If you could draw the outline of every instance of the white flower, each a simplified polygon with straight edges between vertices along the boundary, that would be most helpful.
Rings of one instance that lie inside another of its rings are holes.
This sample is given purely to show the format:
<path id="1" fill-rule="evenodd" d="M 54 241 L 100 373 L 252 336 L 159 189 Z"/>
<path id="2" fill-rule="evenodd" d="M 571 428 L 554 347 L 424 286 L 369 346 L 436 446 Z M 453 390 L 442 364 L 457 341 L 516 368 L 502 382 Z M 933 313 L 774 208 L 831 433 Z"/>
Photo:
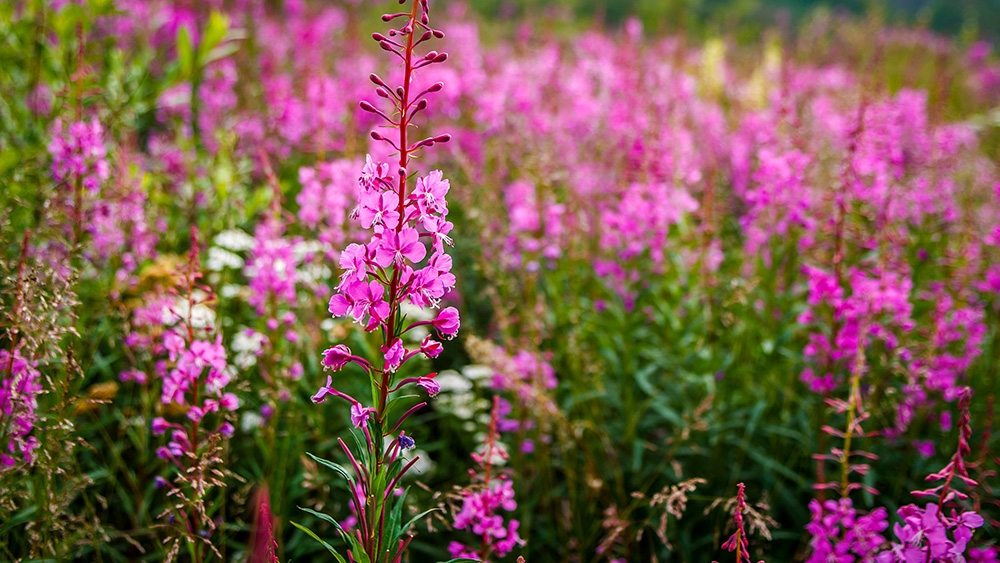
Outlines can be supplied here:
<path id="1" fill-rule="evenodd" d="M 231 349 L 235 354 L 233 362 L 236 366 L 242 369 L 247 369 L 257 363 L 257 354 L 263 347 L 265 340 L 265 336 L 258 332 L 248 329 L 243 329 L 236 332 L 231 345 Z"/>
<path id="2" fill-rule="evenodd" d="M 474 381 L 493 376 L 494 370 L 488 366 L 480 365 L 467 365 L 462 370 L 462 374 L 468 379 Z"/>
<path id="3" fill-rule="evenodd" d="M 254 238 L 241 229 L 231 229 L 219 233 L 213 240 L 214 244 L 223 248 L 236 252 L 250 250 L 255 246 L 256 242 Z"/>
<path id="4" fill-rule="evenodd" d="M 419 307 L 408 302 L 404 302 L 400 306 L 401 313 L 410 319 L 416 321 L 430 321 L 435 319 L 438 313 L 432 309 Z"/>
<path id="5" fill-rule="evenodd" d="M 435 380 L 440 386 L 442 392 L 449 392 L 458 393 L 467 392 L 472 389 L 473 385 L 471 381 L 456 371 L 452 370 L 446 370 L 439 373 Z"/>
<path id="6" fill-rule="evenodd" d="M 244 262 L 243 258 L 236 254 L 220 247 L 209 247 L 208 258 L 206 264 L 206 268 L 211 271 L 221 271 L 226 268 L 238 269 L 244 267 Z"/>

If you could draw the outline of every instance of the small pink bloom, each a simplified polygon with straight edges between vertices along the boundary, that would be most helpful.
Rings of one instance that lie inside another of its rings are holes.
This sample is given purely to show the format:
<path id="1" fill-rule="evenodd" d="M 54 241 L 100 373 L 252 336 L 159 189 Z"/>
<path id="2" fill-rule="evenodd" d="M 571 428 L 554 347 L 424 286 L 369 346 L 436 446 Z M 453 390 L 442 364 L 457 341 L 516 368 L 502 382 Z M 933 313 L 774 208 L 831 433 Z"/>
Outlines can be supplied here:
<path id="1" fill-rule="evenodd" d="M 371 413 L 373 413 L 375 409 L 368 407 L 362 407 L 360 403 L 354 403 L 351 408 L 351 417 L 352 423 L 355 427 L 360 428 L 365 424 L 366 424 Z"/>
<path id="2" fill-rule="evenodd" d="M 161 417 L 153 418 L 152 425 L 152 432 L 156 435 L 162 435 L 169 429 L 170 425 L 165 419 Z"/>
<path id="3" fill-rule="evenodd" d="M 341 369 L 345 366 L 352 360 L 353 356 L 350 349 L 346 345 L 340 344 L 332 347 L 324 351 L 322 363 L 326 369 L 330 369 L 337 371 Z"/>
<path id="4" fill-rule="evenodd" d="M 440 390 L 440 386 L 434 379 L 427 377 L 422 377 L 417 380 L 417 385 L 424 388 L 432 398 L 439 394 Z"/>
<path id="5" fill-rule="evenodd" d="M 221 424 L 217 431 L 224 436 L 231 437 L 234 433 L 234 429 L 233 425 L 228 422 L 223 422 L 225 423 Z"/>
<path id="6" fill-rule="evenodd" d="M 220 407 L 226 410 L 231 411 L 235 411 L 239 406 L 239 400 L 235 394 L 231 393 L 225 393 L 222 397 L 219 402 Z"/>
<path id="7" fill-rule="evenodd" d="M 460 326 L 459 314 L 456 308 L 452 307 L 447 307 L 439 313 L 437 317 L 432 323 L 435 328 L 439 330 L 441 334 L 450 339 L 456 335 Z"/>
<path id="8" fill-rule="evenodd" d="M 331 394 L 332 377 L 328 376 L 326 385 L 320 388 L 316 394 L 311 397 L 312 402 L 318 404 L 323 403 L 327 395 Z"/>
<path id="9" fill-rule="evenodd" d="M 395 228 L 399 220 L 398 206 L 399 202 L 398 196 L 389 190 L 382 192 L 366 192 L 361 195 L 361 205 L 359 209 L 359 217 L 363 228 L 367 229 L 374 228 L 375 232 L 382 232 L 386 227 Z"/>
<path id="10" fill-rule="evenodd" d="M 420 347 L 421 352 L 425 354 L 429 358 L 434 358 L 440 355 L 443 350 L 443 345 L 439 342 L 430 338 L 430 334 L 422 340 Z"/>
<path id="11" fill-rule="evenodd" d="M 401 267 L 406 260 L 416 264 L 426 257 L 426 249 L 419 239 L 419 233 L 413 227 L 405 227 L 398 233 L 390 230 L 382 233 L 382 237 L 376 250 L 375 261 L 381 267 L 388 267 L 391 263 Z"/>
<path id="12" fill-rule="evenodd" d="M 384 349 L 385 367 L 386 371 L 395 372 L 401 364 L 406 351 L 402 344 L 401 339 L 397 338 L 390 347 Z"/>

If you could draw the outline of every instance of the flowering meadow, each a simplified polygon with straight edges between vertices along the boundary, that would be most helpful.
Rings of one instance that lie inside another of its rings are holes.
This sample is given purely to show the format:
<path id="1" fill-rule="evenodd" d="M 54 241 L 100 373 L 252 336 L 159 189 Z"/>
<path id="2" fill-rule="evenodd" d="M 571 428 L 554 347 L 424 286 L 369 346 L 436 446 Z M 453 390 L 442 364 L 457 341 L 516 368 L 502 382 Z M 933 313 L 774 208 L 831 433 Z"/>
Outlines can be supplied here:
<path id="1" fill-rule="evenodd" d="M 1000 434 L 995 397 L 1000 393 L 1000 60 L 990 43 L 819 11 L 796 27 L 747 37 L 656 34 L 632 18 L 619 25 L 576 20 L 556 9 L 498 19 L 484 18 L 460 0 L 18 0 L 0 3 L 0 561 L 206 561 L 384 563 L 436 561 L 950 563 L 998 561 L 1000 537 Z"/>

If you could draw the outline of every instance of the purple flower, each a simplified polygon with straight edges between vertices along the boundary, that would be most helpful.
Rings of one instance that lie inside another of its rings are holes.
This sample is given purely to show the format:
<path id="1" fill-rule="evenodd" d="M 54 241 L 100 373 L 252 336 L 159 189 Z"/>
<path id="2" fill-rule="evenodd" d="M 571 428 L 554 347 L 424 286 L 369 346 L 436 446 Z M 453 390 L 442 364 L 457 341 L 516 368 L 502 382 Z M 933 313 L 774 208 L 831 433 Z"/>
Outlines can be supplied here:
<path id="1" fill-rule="evenodd" d="M 342 271 L 341 277 L 342 281 L 340 286 L 341 288 L 346 284 L 353 281 L 364 282 L 367 278 L 367 249 L 363 244 L 351 243 L 341 254 L 339 260 L 340 267 Z"/>
<path id="2" fill-rule="evenodd" d="M 152 422 L 152 432 L 156 435 L 162 435 L 169 429 L 171 425 L 164 418 L 160 417 L 155 417 Z"/>
<path id="3" fill-rule="evenodd" d="M 427 377 L 422 377 L 417 380 L 417 385 L 424 388 L 428 393 L 431 397 L 435 397 L 440 391 L 440 385 L 433 378 Z"/>
<path id="4" fill-rule="evenodd" d="M 351 408 L 351 419 L 352 423 L 355 427 L 360 428 L 367 423 L 370 415 L 375 412 L 375 409 L 371 407 L 364 407 L 359 403 L 354 403 Z"/>
<path id="5" fill-rule="evenodd" d="M 411 449 L 415 447 L 415 441 L 410 437 L 405 435 L 405 433 L 401 433 L 398 438 L 400 447 L 403 449 Z"/>

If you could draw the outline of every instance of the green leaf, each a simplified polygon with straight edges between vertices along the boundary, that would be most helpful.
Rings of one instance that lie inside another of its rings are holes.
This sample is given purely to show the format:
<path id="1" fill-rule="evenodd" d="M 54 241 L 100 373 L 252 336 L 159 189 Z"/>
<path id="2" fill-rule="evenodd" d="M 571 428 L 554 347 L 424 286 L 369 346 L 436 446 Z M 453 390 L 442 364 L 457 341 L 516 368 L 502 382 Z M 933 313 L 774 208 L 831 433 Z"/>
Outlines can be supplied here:
<path id="1" fill-rule="evenodd" d="M 343 534 L 347 535 L 346 534 L 340 524 L 332 517 L 324 513 L 319 512 L 308 508 L 302 507 L 297 507 L 301 510 L 312 515 L 333 525 Z"/>
<path id="2" fill-rule="evenodd" d="M 330 544 L 319 538 L 316 534 L 306 527 L 301 525 L 294 521 L 291 521 L 291 524 L 303 532 L 322 545 L 337 559 L 338 563 L 348 563 Z"/>
<path id="3" fill-rule="evenodd" d="M 178 30 L 176 39 L 177 45 L 178 61 L 180 65 L 182 80 L 193 76 L 195 65 L 194 50 L 190 33 L 187 26 L 181 26 Z"/>
<path id="4" fill-rule="evenodd" d="M 37 507 L 33 506 L 25 509 L 20 512 L 5 522 L 0 527 L 0 534 L 2 534 L 13 528 L 31 520 L 34 515 L 37 511 Z"/>
<path id="5" fill-rule="evenodd" d="M 418 520 L 431 513 L 440 509 L 435 507 L 427 510 L 418 514 L 409 520 L 401 529 L 404 533 Z"/>
<path id="6" fill-rule="evenodd" d="M 336 471 L 342 476 L 351 484 L 353 485 L 355 481 L 346 468 L 339 464 L 316 456 L 308 452 L 305 452 L 308 456 L 318 463 Z"/>
<path id="7" fill-rule="evenodd" d="M 207 63 L 209 54 L 225 39 L 229 28 L 229 21 L 227 17 L 218 12 L 213 11 L 205 28 L 201 42 L 199 45 L 199 61 L 203 64 Z"/>

